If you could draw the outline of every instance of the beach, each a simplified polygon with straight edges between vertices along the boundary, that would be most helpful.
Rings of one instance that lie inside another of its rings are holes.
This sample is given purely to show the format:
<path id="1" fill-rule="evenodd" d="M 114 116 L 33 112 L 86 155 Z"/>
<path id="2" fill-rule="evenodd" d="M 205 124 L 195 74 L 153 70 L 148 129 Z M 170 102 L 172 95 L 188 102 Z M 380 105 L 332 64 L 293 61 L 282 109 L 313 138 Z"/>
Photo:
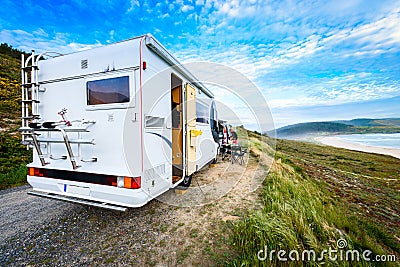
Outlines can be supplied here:
<path id="1" fill-rule="evenodd" d="M 380 154 L 389 155 L 400 159 L 400 149 L 383 147 L 371 146 L 364 145 L 356 143 L 348 142 L 340 139 L 334 136 L 319 136 L 314 138 L 316 142 L 331 146 L 353 150 L 371 153 L 375 153 Z"/>

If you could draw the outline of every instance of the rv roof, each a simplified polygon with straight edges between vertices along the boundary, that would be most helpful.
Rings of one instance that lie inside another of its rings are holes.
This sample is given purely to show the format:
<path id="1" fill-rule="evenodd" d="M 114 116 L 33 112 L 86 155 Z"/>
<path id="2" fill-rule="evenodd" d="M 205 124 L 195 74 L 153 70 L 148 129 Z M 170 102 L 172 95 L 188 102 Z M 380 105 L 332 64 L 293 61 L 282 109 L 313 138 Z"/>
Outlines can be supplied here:
<path id="1" fill-rule="evenodd" d="M 145 43 L 147 47 L 148 47 L 167 62 L 169 64 L 176 69 L 183 75 L 200 90 L 210 97 L 212 98 L 214 97 L 213 93 L 209 90 L 184 66 L 157 40 L 150 34 L 146 34 L 148 35 L 145 35 Z"/>
<path id="2" fill-rule="evenodd" d="M 154 52 L 159 56 L 172 67 L 178 71 L 182 75 L 187 79 L 200 90 L 213 99 L 214 94 L 208 89 L 184 66 L 157 40 L 150 34 L 143 35 L 121 41 L 110 44 L 109 45 L 130 41 L 136 39 L 144 38 L 146 46 Z M 81 52 L 83 51 L 78 51 L 66 54 L 58 54 L 58 56 L 62 56 Z M 44 56 L 50 54 L 47 52 L 40 54 Z M 92 49 L 99 48 L 97 47 Z"/>

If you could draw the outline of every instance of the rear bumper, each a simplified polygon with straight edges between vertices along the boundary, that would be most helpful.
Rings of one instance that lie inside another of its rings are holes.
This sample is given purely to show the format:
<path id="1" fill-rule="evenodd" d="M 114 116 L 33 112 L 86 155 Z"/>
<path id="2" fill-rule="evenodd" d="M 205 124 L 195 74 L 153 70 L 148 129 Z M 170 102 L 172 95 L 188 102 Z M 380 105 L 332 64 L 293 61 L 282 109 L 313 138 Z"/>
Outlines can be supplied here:
<path id="1" fill-rule="evenodd" d="M 127 208 L 125 207 L 118 206 L 105 203 L 103 203 L 87 200 L 75 198 L 48 193 L 44 193 L 36 191 L 30 191 L 32 192 L 28 192 L 28 194 L 52 199 L 70 202 L 74 203 L 87 205 L 99 207 L 109 209 L 121 211 L 126 211 Z"/>
<path id="2" fill-rule="evenodd" d="M 66 201 L 75 203 L 84 204 L 106 208 L 113 208 L 110 206 L 129 207 L 140 207 L 144 205 L 149 201 L 150 197 L 143 189 L 132 189 L 120 188 L 112 186 L 92 184 L 88 183 L 70 181 L 51 178 L 32 176 L 27 175 L 28 182 L 33 188 L 31 194 L 44 197 Z M 113 209 L 123 210 L 123 208 L 115 208 Z"/>

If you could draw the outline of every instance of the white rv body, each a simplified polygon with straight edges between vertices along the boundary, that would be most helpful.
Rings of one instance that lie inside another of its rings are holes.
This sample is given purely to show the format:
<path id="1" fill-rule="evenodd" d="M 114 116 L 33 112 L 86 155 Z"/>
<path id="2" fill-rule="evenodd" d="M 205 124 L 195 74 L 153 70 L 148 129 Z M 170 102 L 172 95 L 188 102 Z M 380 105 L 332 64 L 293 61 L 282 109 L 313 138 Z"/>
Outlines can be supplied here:
<path id="1" fill-rule="evenodd" d="M 212 131 L 217 125 L 216 111 L 212 93 L 208 90 L 161 45 L 150 34 L 105 46 L 43 60 L 39 57 L 33 56 L 27 59 L 22 68 L 23 78 L 23 124 L 21 128 L 24 143 L 34 147 L 33 162 L 29 164 L 28 182 L 33 188 L 32 194 L 57 199 L 123 210 L 127 207 L 139 207 L 161 194 L 177 186 L 196 171 L 204 167 L 217 157 L 218 143 L 213 137 Z M 172 115 L 176 105 L 178 110 L 175 120 Z M 63 120 L 59 114 L 62 110 L 67 111 Z M 193 101 L 185 101 L 191 95 Z"/>

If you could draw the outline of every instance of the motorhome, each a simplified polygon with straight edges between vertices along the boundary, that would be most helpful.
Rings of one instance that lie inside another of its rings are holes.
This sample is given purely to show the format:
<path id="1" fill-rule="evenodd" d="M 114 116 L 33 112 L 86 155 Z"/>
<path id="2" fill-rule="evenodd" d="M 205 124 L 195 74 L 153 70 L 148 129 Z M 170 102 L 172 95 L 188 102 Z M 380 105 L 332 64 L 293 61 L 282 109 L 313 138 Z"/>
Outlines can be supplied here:
<path id="1" fill-rule="evenodd" d="M 63 55 L 52 53 L 32 54 L 26 58 L 22 57 L 22 125 L 20 129 L 23 143 L 33 149 L 33 162 L 28 165 L 28 182 L 33 188 L 30 194 L 38 196 L 113 209 L 122 210 L 132 207 L 139 207 L 169 190 L 178 187 L 185 190 L 189 185 L 193 174 L 217 159 L 218 147 L 218 117 L 213 94 L 187 69 L 149 33 L 132 39 L 91 49 Z"/>

